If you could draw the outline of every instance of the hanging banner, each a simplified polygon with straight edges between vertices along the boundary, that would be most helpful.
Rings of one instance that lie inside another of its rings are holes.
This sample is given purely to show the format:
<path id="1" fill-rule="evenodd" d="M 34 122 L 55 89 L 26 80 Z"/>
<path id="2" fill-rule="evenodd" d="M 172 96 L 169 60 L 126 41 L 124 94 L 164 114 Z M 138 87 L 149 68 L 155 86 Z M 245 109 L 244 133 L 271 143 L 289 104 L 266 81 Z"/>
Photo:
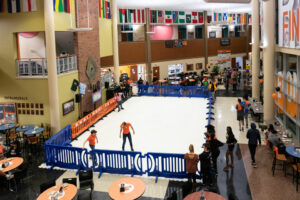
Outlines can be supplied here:
<path id="1" fill-rule="evenodd" d="M 297 0 L 290 0 L 288 1 L 284 0 L 280 0 L 278 1 L 279 15 L 279 20 L 278 18 L 279 24 L 278 28 L 279 40 L 279 46 L 293 48 L 300 48 L 300 44 L 299 27 L 300 29 L 299 23 L 300 19 L 300 2 Z"/>

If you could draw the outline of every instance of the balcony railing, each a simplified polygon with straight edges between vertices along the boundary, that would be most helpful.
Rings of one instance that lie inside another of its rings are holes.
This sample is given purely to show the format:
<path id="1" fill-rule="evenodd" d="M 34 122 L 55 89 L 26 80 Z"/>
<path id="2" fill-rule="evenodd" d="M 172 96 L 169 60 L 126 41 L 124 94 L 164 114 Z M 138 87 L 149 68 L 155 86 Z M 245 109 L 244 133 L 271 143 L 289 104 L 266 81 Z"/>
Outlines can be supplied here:
<path id="1" fill-rule="evenodd" d="M 17 60 L 17 76 L 20 77 L 28 77 L 41 76 L 43 77 L 48 75 L 47 64 L 47 62 L 45 58 L 40 58 L 36 59 L 27 59 Z M 56 58 L 57 74 L 61 74 L 77 70 L 77 57 L 75 56 L 65 56 Z"/>

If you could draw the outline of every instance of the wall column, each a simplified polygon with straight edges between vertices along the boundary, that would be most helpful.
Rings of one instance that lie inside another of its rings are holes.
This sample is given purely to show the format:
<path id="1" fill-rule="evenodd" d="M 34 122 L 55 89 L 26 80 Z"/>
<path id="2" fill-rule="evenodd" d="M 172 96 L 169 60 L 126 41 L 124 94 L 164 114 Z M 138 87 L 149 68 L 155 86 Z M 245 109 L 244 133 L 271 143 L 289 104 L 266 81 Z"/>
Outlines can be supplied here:
<path id="1" fill-rule="evenodd" d="M 146 53 L 146 64 L 147 80 L 151 85 L 152 81 L 152 70 L 151 66 L 152 58 L 151 50 L 151 46 L 150 33 L 149 35 L 150 29 L 150 25 L 149 12 L 149 8 L 146 8 L 145 11 L 146 17 L 145 31 Z"/>
<path id="2" fill-rule="evenodd" d="M 204 68 L 205 70 L 208 63 L 208 39 L 207 34 L 208 36 L 208 30 L 207 15 L 207 11 L 204 11 L 204 19 L 203 32 L 204 46 L 204 50 L 205 64 Z"/>
<path id="3" fill-rule="evenodd" d="M 114 70 L 115 82 L 118 83 L 119 83 L 119 56 L 118 39 L 118 16 L 117 1 L 115 0 L 111 0 L 112 12 L 112 18 L 113 42 L 113 54 L 114 66 Z"/>
<path id="4" fill-rule="evenodd" d="M 53 2 L 51 1 L 44 1 L 44 18 L 45 28 L 46 50 L 46 54 L 48 73 L 48 90 L 49 96 L 50 116 L 50 120 L 53 133 L 57 133 L 60 129 L 60 117 L 59 106 L 58 87 L 57 76 L 56 57 L 56 53 L 55 30 L 54 21 Z"/>
<path id="5" fill-rule="evenodd" d="M 259 0 L 252 0 L 252 97 L 257 98 L 261 97 L 260 96 L 260 94 L 259 77 L 258 79 L 260 68 L 260 51 L 259 47 L 260 43 L 259 34 L 260 29 L 259 28 Z"/>
<path id="6" fill-rule="evenodd" d="M 273 1 L 264 1 L 263 4 L 263 18 L 264 22 L 263 24 L 264 38 L 262 38 L 263 46 L 264 46 L 263 53 L 263 61 L 264 83 L 264 90 L 263 88 L 264 96 L 264 121 L 269 121 L 274 119 L 274 101 L 272 97 L 272 93 L 274 92 L 274 72 L 275 64 L 274 66 L 275 52 L 275 38 L 274 34 L 275 30 L 275 2 Z"/>

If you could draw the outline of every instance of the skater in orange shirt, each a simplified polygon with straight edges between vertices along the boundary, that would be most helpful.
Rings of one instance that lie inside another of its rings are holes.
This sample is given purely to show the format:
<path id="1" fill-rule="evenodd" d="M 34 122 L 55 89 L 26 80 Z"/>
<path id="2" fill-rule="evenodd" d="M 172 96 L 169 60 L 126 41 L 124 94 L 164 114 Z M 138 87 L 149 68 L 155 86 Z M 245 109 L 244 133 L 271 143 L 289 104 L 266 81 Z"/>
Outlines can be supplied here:
<path id="1" fill-rule="evenodd" d="M 133 132 L 134 135 L 135 133 L 134 129 L 130 123 L 124 122 L 123 122 L 120 127 L 120 137 L 121 139 L 122 132 L 123 130 L 123 140 L 122 149 L 124 152 L 124 148 L 126 143 L 126 138 L 128 138 L 131 148 L 131 151 L 134 151 L 133 147 L 132 142 L 131 136 L 130 129 L 131 128 Z"/>

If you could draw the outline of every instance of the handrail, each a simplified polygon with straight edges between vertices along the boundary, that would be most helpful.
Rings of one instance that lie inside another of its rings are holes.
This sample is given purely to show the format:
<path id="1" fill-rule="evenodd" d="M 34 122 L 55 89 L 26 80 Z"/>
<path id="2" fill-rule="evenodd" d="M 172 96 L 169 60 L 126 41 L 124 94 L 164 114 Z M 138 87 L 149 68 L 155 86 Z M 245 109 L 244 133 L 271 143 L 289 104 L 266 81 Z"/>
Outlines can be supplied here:
<path id="1" fill-rule="evenodd" d="M 100 119 L 113 110 L 114 110 L 117 105 L 117 102 L 115 97 L 113 97 L 104 104 L 102 105 L 92 112 L 76 122 L 72 124 L 71 131 L 72 129 L 72 139 L 76 138 L 77 137 L 95 123 Z"/>

